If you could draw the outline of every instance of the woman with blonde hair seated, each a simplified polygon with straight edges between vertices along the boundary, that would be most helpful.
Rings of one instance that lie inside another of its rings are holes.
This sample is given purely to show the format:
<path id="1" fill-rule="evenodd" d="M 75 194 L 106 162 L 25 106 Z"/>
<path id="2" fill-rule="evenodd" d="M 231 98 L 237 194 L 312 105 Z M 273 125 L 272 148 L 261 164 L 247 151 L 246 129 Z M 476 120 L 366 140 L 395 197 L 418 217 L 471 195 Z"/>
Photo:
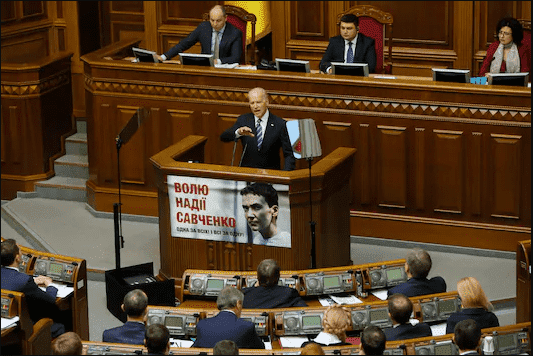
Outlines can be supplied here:
<path id="1" fill-rule="evenodd" d="M 461 300 L 462 310 L 454 313 L 447 319 L 446 334 L 453 333 L 456 324 L 462 320 L 471 319 L 477 323 L 481 329 L 500 326 L 497 316 L 492 312 L 493 308 L 479 282 L 475 277 L 465 277 L 457 282 L 457 291 Z"/>
<path id="2" fill-rule="evenodd" d="M 323 346 L 329 346 L 350 345 L 352 344 L 346 342 L 346 331 L 350 326 L 350 312 L 345 308 L 340 305 L 337 304 L 329 306 L 324 313 L 322 323 L 323 327 L 323 331 L 318 334 L 316 338 L 311 341 Z"/>

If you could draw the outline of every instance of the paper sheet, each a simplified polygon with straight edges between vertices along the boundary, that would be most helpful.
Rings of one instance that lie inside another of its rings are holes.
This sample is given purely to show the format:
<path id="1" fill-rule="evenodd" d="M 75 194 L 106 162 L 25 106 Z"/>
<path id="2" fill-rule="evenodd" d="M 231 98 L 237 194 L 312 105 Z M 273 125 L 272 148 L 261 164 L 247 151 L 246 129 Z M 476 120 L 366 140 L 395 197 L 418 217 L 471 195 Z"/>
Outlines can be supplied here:
<path id="1" fill-rule="evenodd" d="M 438 336 L 445 335 L 446 333 L 446 324 L 445 322 L 440 324 L 430 325 L 430 327 L 432 332 L 432 336 Z"/>
<path id="2" fill-rule="evenodd" d="M 387 290 L 385 289 L 378 289 L 380 290 L 375 290 L 371 291 L 372 294 L 381 300 L 387 300 Z"/>
<path id="3" fill-rule="evenodd" d="M 1 317 L 1 329 L 3 330 L 9 328 L 14 325 L 19 321 L 19 317 L 17 316 L 14 317 L 10 319 Z"/>
<path id="4" fill-rule="evenodd" d="M 280 343 L 283 348 L 297 348 L 301 347 L 302 343 L 309 341 L 308 337 L 294 336 L 283 336 L 285 337 L 280 337 Z"/>
<path id="5" fill-rule="evenodd" d="M 236 63 L 227 63 L 225 64 L 214 64 L 214 67 L 217 68 L 227 68 L 231 69 L 235 68 L 240 64 Z"/>
<path id="6" fill-rule="evenodd" d="M 353 304 L 364 303 L 354 295 L 344 296 L 339 296 L 329 295 L 330 298 L 334 300 L 337 304 Z"/>
<path id="7" fill-rule="evenodd" d="M 187 340 L 177 339 L 170 338 L 170 341 L 171 347 L 176 347 L 189 348 L 193 345 L 194 341 Z"/>
<path id="8" fill-rule="evenodd" d="M 57 294 L 56 296 L 60 298 L 64 298 L 73 293 L 74 289 L 73 287 L 70 287 L 64 284 L 54 283 L 54 282 L 49 285 L 56 287 L 58 290 Z M 41 285 L 40 289 L 46 292 L 46 287 L 42 286 Z"/>

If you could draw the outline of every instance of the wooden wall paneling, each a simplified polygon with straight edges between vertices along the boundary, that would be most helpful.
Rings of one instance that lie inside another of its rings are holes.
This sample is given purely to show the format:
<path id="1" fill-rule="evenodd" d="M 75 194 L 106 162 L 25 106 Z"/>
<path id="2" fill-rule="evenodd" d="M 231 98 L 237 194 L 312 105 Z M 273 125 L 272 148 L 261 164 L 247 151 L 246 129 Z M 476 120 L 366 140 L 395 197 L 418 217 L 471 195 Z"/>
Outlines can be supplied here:
<path id="1" fill-rule="evenodd" d="M 158 47 L 158 13 L 157 11 L 159 7 L 158 6 L 160 2 L 152 1 L 144 1 L 144 37 L 145 49 L 154 51 L 158 53 L 162 53 Z"/>
<path id="2" fill-rule="evenodd" d="M 426 181 L 425 177 L 426 173 L 425 166 L 426 168 L 425 157 L 426 157 L 425 152 L 426 148 L 425 141 L 425 128 L 417 127 L 415 128 L 414 149 L 414 168 L 415 186 L 414 190 L 415 198 L 415 209 L 420 210 L 424 210 L 426 197 L 425 190 L 425 185 Z"/>
<path id="3" fill-rule="evenodd" d="M 360 169 L 359 173 L 361 177 L 360 188 L 360 204 L 363 206 L 371 204 L 371 161 L 370 152 L 374 150 L 370 145 L 370 125 L 366 123 L 361 123 L 359 126 L 359 148 L 358 153 Z"/>
<path id="4" fill-rule="evenodd" d="M 28 62 L 28 58 L 34 60 L 42 59 L 50 54 L 49 45 L 49 28 L 40 28 L 27 33 L 17 33 L 10 37 L 6 37 L 2 38 L 1 62 L 22 63 Z"/>
<path id="5" fill-rule="evenodd" d="M 169 123 L 170 125 L 169 130 L 172 134 L 171 144 L 177 143 L 192 133 L 196 133 L 197 131 L 195 126 L 195 122 L 199 120 L 199 113 L 189 110 L 167 109 L 168 114 L 170 117 Z"/>
<path id="6" fill-rule="evenodd" d="M 121 1 L 110 1 L 101 8 L 103 12 L 102 17 L 103 22 L 102 27 L 104 30 L 109 29 L 109 34 L 102 36 L 105 40 L 105 45 L 126 39 L 144 38 L 143 39 L 140 44 L 141 47 L 145 48 L 144 37 L 145 26 L 144 13 L 144 8 L 143 1 L 129 1 L 125 2 Z"/>
<path id="7" fill-rule="evenodd" d="M 431 190 L 434 201 L 433 206 L 433 210 L 437 213 L 442 213 L 463 214 L 463 208 L 464 172 L 463 166 L 464 131 L 440 130 L 433 130 L 434 149 L 433 154 L 433 186 Z"/>
<path id="8" fill-rule="evenodd" d="M 221 146 L 216 155 L 215 161 L 225 165 L 230 166 L 232 162 L 234 143 L 223 143 L 219 140 L 221 142 Z M 221 133 L 232 126 L 233 126 L 236 121 L 239 114 L 232 114 L 224 112 L 224 113 L 219 112 L 216 119 L 217 125 L 214 127 L 218 128 L 217 132 Z M 236 147 L 235 151 L 234 166 L 238 166 L 243 149 L 240 139 Z"/>
<path id="9" fill-rule="evenodd" d="M 290 26 L 289 19 L 287 18 L 289 11 L 289 1 L 271 1 L 271 13 L 277 15 L 272 17 L 271 21 L 272 35 L 272 58 L 287 58 L 286 44 L 290 37 L 288 33 Z"/>
<path id="10" fill-rule="evenodd" d="M 522 194 L 521 174 L 522 170 L 521 165 L 522 137 L 514 135 L 491 134 L 491 170 L 493 195 L 493 199 L 492 203 L 491 216 L 495 218 L 514 219 L 519 219 L 521 215 L 520 208 L 520 199 Z"/>
<path id="11" fill-rule="evenodd" d="M 479 216 L 481 215 L 483 183 L 482 175 L 483 169 L 483 156 L 482 151 L 483 136 L 481 132 L 472 132 L 470 148 L 469 162 L 468 167 L 469 167 L 470 185 L 469 183 L 470 196 L 468 200 L 470 203 L 471 214 L 475 216 Z"/>
<path id="12" fill-rule="evenodd" d="M 377 125 L 377 141 L 376 148 L 377 187 L 378 189 L 377 200 L 378 206 L 386 208 L 405 209 L 407 205 L 408 164 L 407 155 L 407 137 L 406 127 L 398 127 Z"/>
<path id="13" fill-rule="evenodd" d="M 453 49 L 457 55 L 457 58 L 454 64 L 453 68 L 460 69 L 470 69 L 472 64 L 472 52 L 473 35 L 471 27 L 471 23 L 473 16 L 473 2 L 465 1 L 454 1 L 453 18 L 453 26 L 450 30 L 453 34 Z"/>
<path id="14" fill-rule="evenodd" d="M 128 142 L 122 146 L 120 154 L 121 154 L 121 182 L 126 187 L 129 185 L 136 185 L 143 186 L 147 183 L 145 175 L 147 161 L 138 158 L 142 157 L 146 157 L 146 125 L 143 123 L 137 130 Z M 121 130 L 129 121 L 139 107 L 117 105 L 117 111 L 118 125 L 117 136 L 121 131 Z"/>

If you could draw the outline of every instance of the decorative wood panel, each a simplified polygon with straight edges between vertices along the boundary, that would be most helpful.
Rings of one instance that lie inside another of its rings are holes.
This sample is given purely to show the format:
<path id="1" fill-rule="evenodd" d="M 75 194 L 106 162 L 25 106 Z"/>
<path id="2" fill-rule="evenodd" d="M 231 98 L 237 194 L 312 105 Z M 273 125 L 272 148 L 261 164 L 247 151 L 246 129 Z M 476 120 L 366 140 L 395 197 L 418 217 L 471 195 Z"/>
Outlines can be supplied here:
<path id="1" fill-rule="evenodd" d="M 326 39 L 327 11 L 326 1 L 291 1 L 291 15 L 292 35 L 291 37 L 295 39 L 303 39 L 311 37 L 322 39 Z"/>
<path id="2" fill-rule="evenodd" d="M 407 138 L 406 127 L 399 127 L 385 126 L 377 125 L 377 142 L 378 140 L 376 157 L 378 173 L 377 185 L 378 187 L 378 206 L 386 208 L 400 208 L 405 209 L 407 205 L 407 173 L 408 169 L 407 154 Z"/>
<path id="3" fill-rule="evenodd" d="M 522 136 L 512 135 L 491 134 L 491 168 L 493 177 L 492 184 L 493 194 L 490 195 L 493 197 L 491 216 L 498 218 L 515 219 L 520 219 L 520 199 L 522 192 L 521 175 L 522 169 L 521 164 Z"/>
<path id="4" fill-rule="evenodd" d="M 418 210 L 422 210 L 426 207 L 425 200 L 426 197 L 425 192 L 425 185 L 426 181 L 425 176 L 425 169 L 426 165 L 425 160 L 426 155 L 425 152 L 426 149 L 425 144 L 425 128 L 415 127 L 414 150 L 415 156 L 414 160 L 415 164 L 414 170 L 415 184 L 414 193 L 415 191 L 415 208 Z"/>
<path id="5" fill-rule="evenodd" d="M 139 160 L 139 157 L 144 157 L 146 154 L 145 146 L 146 138 L 145 132 L 146 132 L 145 126 L 142 124 L 127 143 L 122 146 L 120 154 L 121 154 L 121 180 L 123 184 L 131 184 L 142 185 L 146 184 L 146 179 L 145 175 L 146 169 L 144 160 Z M 119 119 L 117 122 L 119 124 L 117 134 L 119 134 L 122 128 L 126 125 L 139 107 L 123 106 L 118 105 L 117 108 L 118 111 L 117 115 Z"/>
<path id="6" fill-rule="evenodd" d="M 233 154 L 234 144 L 222 144 L 221 149 L 217 151 L 216 157 L 216 161 L 222 162 L 222 164 L 230 166 L 232 163 L 232 158 L 235 157 L 233 162 L 234 166 L 238 166 L 240 158 L 242 155 L 242 144 L 238 142 L 235 149 L 235 153 Z M 222 113 L 218 112 L 216 121 L 218 125 L 214 126 L 217 128 L 217 132 L 221 133 L 232 126 L 233 126 L 237 119 L 238 114 Z"/>
<path id="7" fill-rule="evenodd" d="M 483 168 L 482 161 L 483 157 L 482 152 L 482 132 L 472 132 L 471 143 L 471 151 L 469 163 L 471 180 L 470 185 L 470 189 L 471 213 L 474 215 L 481 215 L 481 208 L 482 198 L 481 194 L 482 190 L 482 176 Z"/>
<path id="8" fill-rule="evenodd" d="M 463 191 L 464 187 L 463 164 L 463 131 L 438 130 L 433 130 L 434 139 L 433 180 L 432 195 L 434 199 L 434 212 L 461 214 L 463 211 Z"/>

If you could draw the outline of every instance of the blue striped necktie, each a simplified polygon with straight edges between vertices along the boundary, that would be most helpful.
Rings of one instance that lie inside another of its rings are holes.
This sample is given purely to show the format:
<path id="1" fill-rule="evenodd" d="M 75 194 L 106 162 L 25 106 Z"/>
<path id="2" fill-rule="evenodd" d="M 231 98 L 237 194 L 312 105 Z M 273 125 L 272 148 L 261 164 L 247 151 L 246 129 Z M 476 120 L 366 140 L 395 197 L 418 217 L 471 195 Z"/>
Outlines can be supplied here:
<path id="1" fill-rule="evenodd" d="M 348 46 L 349 46 L 347 53 L 347 58 L 346 62 L 349 63 L 353 63 L 354 59 L 354 56 L 352 46 L 352 42 L 349 42 Z"/>
<path id="2" fill-rule="evenodd" d="M 257 122 L 256 129 L 257 145 L 258 149 L 260 149 L 262 144 L 263 139 L 261 123 L 261 119 L 258 119 Z"/>

